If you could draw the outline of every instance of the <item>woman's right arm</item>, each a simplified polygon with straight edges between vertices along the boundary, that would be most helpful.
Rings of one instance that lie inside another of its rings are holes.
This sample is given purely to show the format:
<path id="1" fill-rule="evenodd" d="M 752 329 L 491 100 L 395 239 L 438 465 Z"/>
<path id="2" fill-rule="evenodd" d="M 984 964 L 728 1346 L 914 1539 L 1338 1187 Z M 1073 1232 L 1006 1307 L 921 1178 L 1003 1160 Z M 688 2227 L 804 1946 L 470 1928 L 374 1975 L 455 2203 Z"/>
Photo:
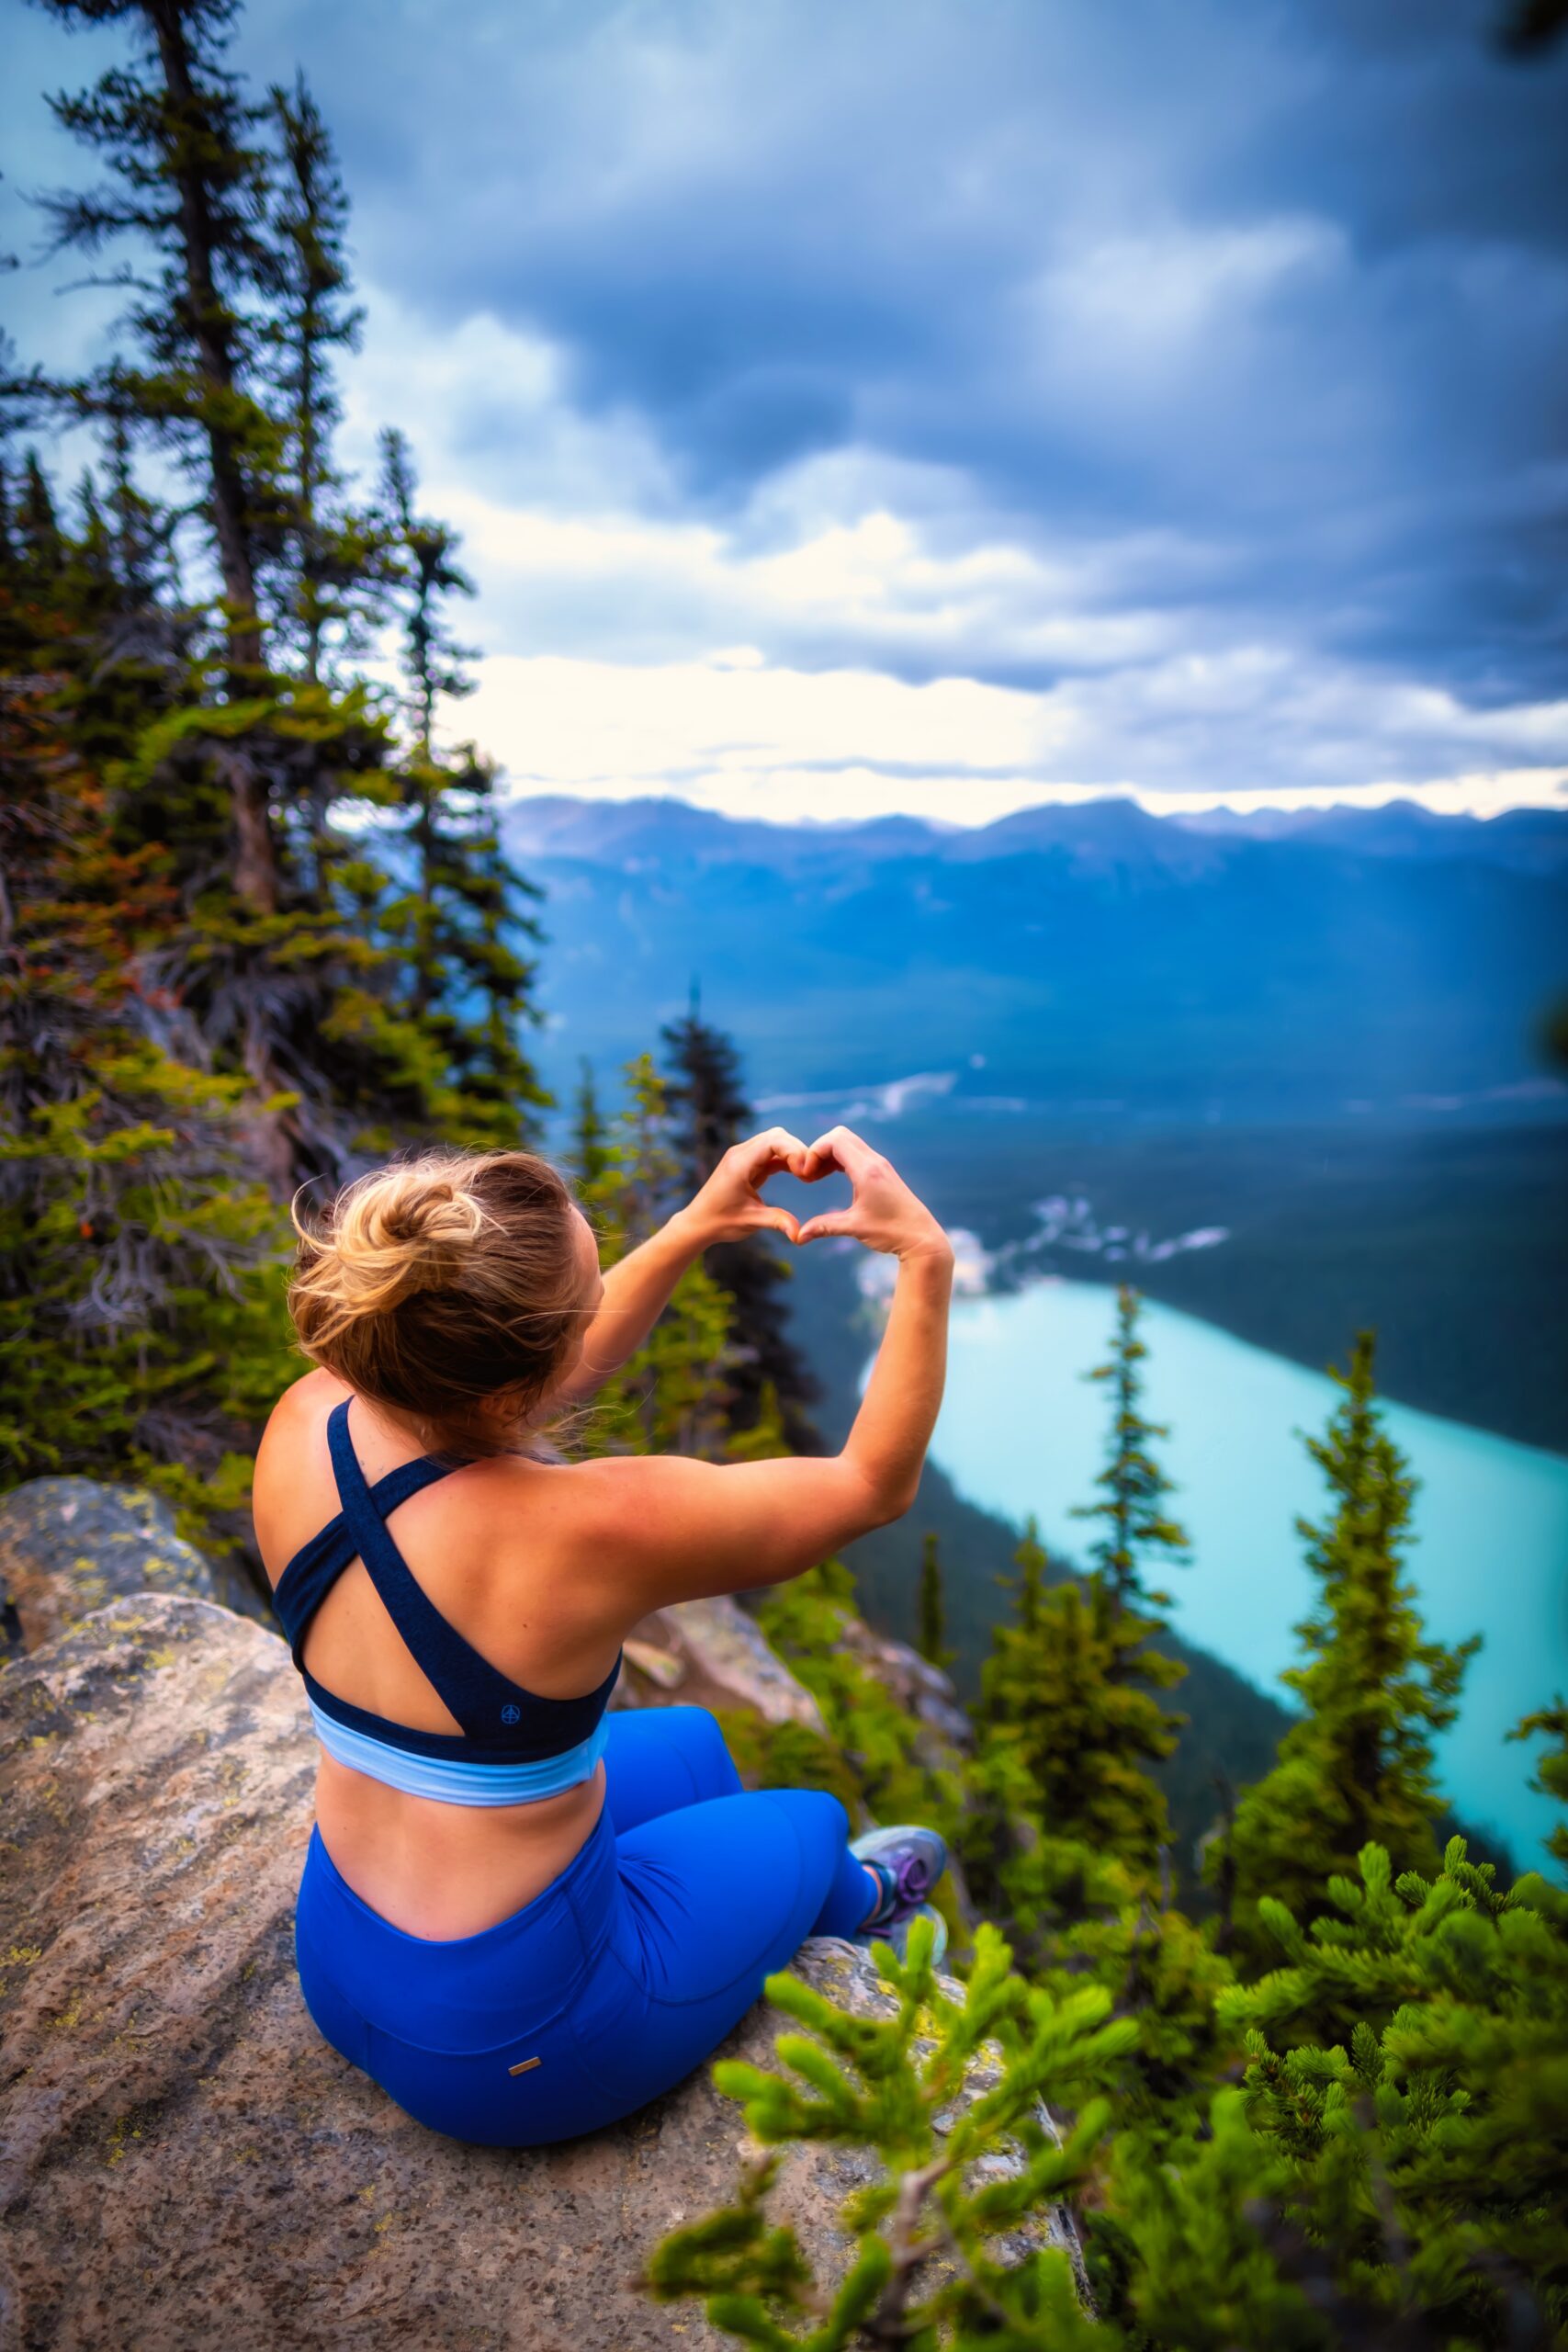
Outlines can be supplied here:
<path id="1" fill-rule="evenodd" d="M 898 1258 L 898 1273 L 883 1343 L 854 1423 L 840 1454 L 719 1465 L 678 1456 L 623 1457 L 573 1466 L 571 1476 L 592 1528 L 592 1552 L 608 1584 L 640 1611 L 666 1602 L 778 1583 L 806 1570 L 855 1537 L 902 1515 L 912 1505 L 943 1391 L 953 1252 L 941 1226 L 886 1161 L 851 1130 L 837 1127 L 810 1148 L 808 1176 L 843 1169 L 855 1192 L 850 1207 L 812 1219 L 801 1228 L 802 1242 L 830 1234 L 850 1235 Z"/>

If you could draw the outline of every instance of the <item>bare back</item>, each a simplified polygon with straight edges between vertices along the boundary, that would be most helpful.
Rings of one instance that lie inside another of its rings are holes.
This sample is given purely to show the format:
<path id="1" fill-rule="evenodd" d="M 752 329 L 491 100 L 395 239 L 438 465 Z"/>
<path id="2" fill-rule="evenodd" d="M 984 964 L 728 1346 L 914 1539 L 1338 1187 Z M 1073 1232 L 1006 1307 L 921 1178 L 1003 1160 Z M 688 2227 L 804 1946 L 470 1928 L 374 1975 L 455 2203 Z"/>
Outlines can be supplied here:
<path id="1" fill-rule="evenodd" d="M 621 1637 L 644 1609 L 634 1589 L 617 1616 L 604 1578 L 572 1572 L 586 1531 L 574 1532 L 570 1466 L 511 1457 L 471 1464 L 401 1505 L 391 1522 L 411 1571 L 444 1617 L 506 1675 L 543 1697 L 569 1698 L 592 1689 L 612 1668 Z M 405 1793 L 321 1755 L 316 1787 L 321 1832 L 342 1875 L 371 1907 L 408 1933 L 437 1939 L 473 1934 L 518 1910 L 560 1872 L 595 1826 L 603 1799 L 603 1771 L 561 1794 L 508 1806 L 462 1807 Z M 450 1733 L 460 1729 L 402 1641 L 359 1560 L 354 1561 L 330 1590 L 306 1634 L 304 1658 L 316 1680 L 347 1702 L 416 1729 Z M 352 1392 L 329 1374 L 316 1370 L 288 1390 L 273 1414 L 258 1454 L 254 1503 L 257 1538 L 270 1581 L 340 1507 L 325 1434 L 329 1411 Z M 355 1447 L 369 1481 L 420 1455 L 420 1446 L 361 1397 L 355 1401 Z"/>

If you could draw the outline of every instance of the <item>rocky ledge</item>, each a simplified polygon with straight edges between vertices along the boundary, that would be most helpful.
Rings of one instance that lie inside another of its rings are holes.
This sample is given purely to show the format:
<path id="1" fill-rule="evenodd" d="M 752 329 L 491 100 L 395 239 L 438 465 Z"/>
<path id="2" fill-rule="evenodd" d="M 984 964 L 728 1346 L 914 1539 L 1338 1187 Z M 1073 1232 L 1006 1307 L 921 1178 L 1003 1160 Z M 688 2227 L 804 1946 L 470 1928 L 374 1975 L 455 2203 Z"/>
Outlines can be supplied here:
<path id="1" fill-rule="evenodd" d="M 239 1568 L 216 1566 L 176 1532 L 173 1513 L 164 1498 L 136 1486 L 103 1484 L 81 1476 L 33 1479 L 0 1497 L 0 1604 L 10 1634 L 6 1647 L 34 1649 L 117 1597 L 152 1591 L 218 1600 L 247 1616 L 265 1619 L 265 1605 Z"/>
<path id="2" fill-rule="evenodd" d="M 297 1679 L 277 1638 L 209 1601 L 152 1593 L 115 1601 L 0 1672 L 0 1808 L 7 1903 L 0 1951 L 0 2350 L 265 2352 L 419 2346 L 421 2352 L 716 2352 L 720 2341 L 694 2306 L 654 2307 L 635 2283 L 646 2252 L 667 2229 L 723 2201 L 735 2178 L 739 2118 L 702 2073 L 641 2114 L 596 2137 L 536 2153 L 468 2148 L 424 2132 L 319 2040 L 303 2008 L 294 1973 L 290 1923 L 311 1813 L 314 1751 Z M 854 2151 L 795 2150 L 772 2203 L 826 2277 L 847 2251 L 833 2221 L 861 2160 Z M 886 2002 L 863 1952 L 825 1942 L 804 1948 L 799 1971 L 855 2007 Z M 728 2047 L 766 2064 L 778 2020 L 759 2007 Z"/>

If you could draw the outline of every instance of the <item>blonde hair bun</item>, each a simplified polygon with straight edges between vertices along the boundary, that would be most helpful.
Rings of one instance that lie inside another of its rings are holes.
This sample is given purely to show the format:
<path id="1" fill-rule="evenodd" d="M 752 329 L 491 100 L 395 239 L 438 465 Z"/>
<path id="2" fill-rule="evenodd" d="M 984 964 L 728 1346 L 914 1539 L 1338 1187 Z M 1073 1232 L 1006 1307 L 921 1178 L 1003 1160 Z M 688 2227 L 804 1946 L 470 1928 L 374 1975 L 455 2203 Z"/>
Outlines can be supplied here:
<path id="1" fill-rule="evenodd" d="M 335 1202 L 328 1236 L 310 1238 L 320 1253 L 313 1286 L 335 1289 L 335 1316 L 329 1310 L 327 1326 L 356 1316 L 384 1313 L 418 1290 L 439 1288 L 457 1278 L 465 1256 L 479 1241 L 486 1222 L 483 1208 L 472 1191 L 461 1189 L 455 1175 L 420 1161 L 358 1179 Z"/>
<path id="2" fill-rule="evenodd" d="M 292 1215 L 300 1247 L 288 1303 L 302 1351 L 364 1395 L 437 1434 L 445 1448 L 470 1453 L 497 1451 L 474 1408 L 503 1392 L 516 1391 L 521 1411 L 544 1390 L 583 1324 L 582 1277 L 571 1229 L 573 1204 L 569 1188 L 551 1164 L 527 1152 L 476 1154 L 439 1150 L 360 1176 L 336 1195 L 319 1222 L 305 1223 L 297 1198 Z"/>

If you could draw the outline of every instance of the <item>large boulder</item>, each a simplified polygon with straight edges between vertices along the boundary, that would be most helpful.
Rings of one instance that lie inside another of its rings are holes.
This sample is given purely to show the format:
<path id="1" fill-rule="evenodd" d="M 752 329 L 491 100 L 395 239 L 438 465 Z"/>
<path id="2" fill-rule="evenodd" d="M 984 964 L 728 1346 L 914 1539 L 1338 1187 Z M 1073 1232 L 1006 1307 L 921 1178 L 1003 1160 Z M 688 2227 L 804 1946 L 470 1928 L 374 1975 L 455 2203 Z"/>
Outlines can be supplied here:
<path id="1" fill-rule="evenodd" d="M 147 1590 L 217 1600 L 259 1619 L 265 1607 L 239 1570 L 215 1566 L 177 1532 L 167 1501 L 142 1488 L 72 1476 L 34 1479 L 0 1497 L 0 1589 L 13 1615 L 13 1634 L 29 1652 L 116 1598 Z"/>
<path id="2" fill-rule="evenodd" d="M 311 1815 L 315 1753 L 298 1681 L 278 1639 L 210 1602 L 149 1593 L 115 1602 L 0 1673 L 0 1834 L 6 1841 L 6 1919 L 0 1943 L 0 2352 L 140 2352 L 419 2346 L 421 2352 L 716 2351 L 720 2342 L 696 2307 L 656 2308 L 634 2283 L 643 2256 L 663 2232 L 725 2199 L 735 2178 L 739 2119 L 702 2072 L 646 2111 L 595 2137 L 536 2153 L 467 2147 L 423 2132 L 318 2038 L 303 2008 L 293 1967 L 291 1915 Z M 834 2216 L 863 2160 L 853 2151 L 792 2151 L 773 2204 L 827 2276 L 846 2253 Z M 887 2001 L 863 1951 L 826 1942 L 803 1951 L 801 1972 L 857 2007 Z M 765 2063 L 778 2021 L 759 2007 L 728 2047 Z"/>
<path id="3" fill-rule="evenodd" d="M 821 1735 L 826 1730 L 818 1702 L 774 1653 L 757 1622 L 732 1597 L 716 1596 L 669 1605 L 644 1618 L 625 1644 L 625 1664 L 612 1703 L 630 1707 L 695 1703 L 713 1710 L 749 1709 L 771 1724 L 796 1724 Z"/>

